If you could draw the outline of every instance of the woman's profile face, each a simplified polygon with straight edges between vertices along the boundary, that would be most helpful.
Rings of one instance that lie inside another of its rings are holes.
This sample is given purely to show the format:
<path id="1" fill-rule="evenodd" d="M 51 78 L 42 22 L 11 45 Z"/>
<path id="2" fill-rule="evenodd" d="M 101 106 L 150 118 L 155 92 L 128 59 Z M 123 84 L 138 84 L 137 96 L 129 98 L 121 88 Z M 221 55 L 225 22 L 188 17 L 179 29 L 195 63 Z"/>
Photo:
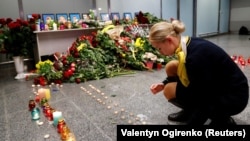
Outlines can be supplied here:
<path id="1" fill-rule="evenodd" d="M 159 42 L 152 42 L 151 45 L 155 48 L 163 55 L 169 56 L 174 54 L 175 50 L 173 46 L 173 44 L 171 44 L 171 40 L 164 39 L 166 40 Z"/>

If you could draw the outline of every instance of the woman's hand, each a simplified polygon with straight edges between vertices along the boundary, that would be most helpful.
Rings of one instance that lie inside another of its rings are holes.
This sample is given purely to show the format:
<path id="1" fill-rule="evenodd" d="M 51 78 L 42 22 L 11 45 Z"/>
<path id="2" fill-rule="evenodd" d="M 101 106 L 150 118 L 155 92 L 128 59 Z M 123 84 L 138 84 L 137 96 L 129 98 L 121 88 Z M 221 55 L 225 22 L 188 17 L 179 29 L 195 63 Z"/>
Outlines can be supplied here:
<path id="1" fill-rule="evenodd" d="M 162 83 L 155 83 L 157 84 L 152 84 L 150 87 L 151 92 L 154 94 L 156 94 L 164 89 L 164 84 Z"/>

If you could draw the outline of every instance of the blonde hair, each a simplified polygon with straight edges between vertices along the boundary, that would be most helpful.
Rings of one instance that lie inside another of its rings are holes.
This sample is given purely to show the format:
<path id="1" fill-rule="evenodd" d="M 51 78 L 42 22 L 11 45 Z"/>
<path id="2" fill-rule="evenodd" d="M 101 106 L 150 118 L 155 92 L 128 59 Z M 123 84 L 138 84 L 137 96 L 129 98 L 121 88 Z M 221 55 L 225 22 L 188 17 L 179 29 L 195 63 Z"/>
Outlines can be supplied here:
<path id="1" fill-rule="evenodd" d="M 149 41 L 152 42 L 161 42 L 165 40 L 166 36 L 170 35 L 175 36 L 181 36 L 179 35 L 185 31 L 185 27 L 184 23 L 178 20 L 172 20 L 172 22 L 160 22 L 153 25 L 150 30 L 149 37 Z"/>

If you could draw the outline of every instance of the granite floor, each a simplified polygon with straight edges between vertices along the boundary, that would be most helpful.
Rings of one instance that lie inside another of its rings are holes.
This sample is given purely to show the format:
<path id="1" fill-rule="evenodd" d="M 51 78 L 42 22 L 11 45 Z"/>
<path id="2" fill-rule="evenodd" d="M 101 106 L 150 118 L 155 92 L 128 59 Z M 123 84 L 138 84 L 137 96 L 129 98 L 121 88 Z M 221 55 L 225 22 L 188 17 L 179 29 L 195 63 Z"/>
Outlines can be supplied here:
<path id="1" fill-rule="evenodd" d="M 51 92 L 51 98 L 48 103 L 56 110 L 61 111 L 67 125 L 78 141 L 116 141 L 116 124 L 178 124 L 167 121 L 168 114 L 179 111 L 179 109 L 166 101 L 162 94 L 152 95 L 148 87 L 153 83 L 161 81 L 165 77 L 164 70 L 155 70 L 153 71 L 139 71 L 134 74 L 86 82 L 78 84 L 72 83 L 68 83 L 64 84 L 56 90 Z M 1 140 L 6 141 L 61 141 L 60 137 L 55 127 L 41 114 L 40 121 L 45 123 L 43 125 L 39 125 L 35 122 L 31 120 L 31 115 L 28 109 L 28 105 L 29 99 L 34 97 L 32 83 L 32 81 L 18 80 L 14 80 L 15 72 L 12 64 L 0 66 L 0 105 L 0 132 Z M 250 36 L 240 36 L 236 34 L 230 35 L 223 35 L 206 38 L 219 45 L 227 51 L 231 55 L 241 55 L 246 58 L 250 57 Z M 243 112 L 233 117 L 235 120 L 240 125 L 250 124 L 250 104 Z M 250 65 L 242 68 L 247 77 L 250 78 Z M 43 138 L 47 134 L 51 136 L 47 139 Z"/>

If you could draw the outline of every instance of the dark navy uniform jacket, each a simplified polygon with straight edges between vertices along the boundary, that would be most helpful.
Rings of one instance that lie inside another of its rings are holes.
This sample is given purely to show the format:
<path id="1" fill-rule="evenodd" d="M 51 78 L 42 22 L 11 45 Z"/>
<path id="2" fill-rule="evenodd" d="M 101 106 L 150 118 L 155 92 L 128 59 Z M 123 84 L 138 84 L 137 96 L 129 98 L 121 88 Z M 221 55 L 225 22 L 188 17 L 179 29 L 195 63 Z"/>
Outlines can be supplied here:
<path id="1" fill-rule="evenodd" d="M 176 97 L 182 99 L 183 99 L 190 108 L 202 108 L 207 110 L 207 112 L 215 111 L 219 112 L 223 111 L 231 115 L 236 114 L 242 111 L 246 106 L 248 102 L 249 94 L 248 80 L 244 74 L 241 69 L 223 49 L 215 44 L 209 41 L 205 40 L 201 38 L 190 37 L 187 43 L 187 48 L 186 61 L 185 65 L 190 83 L 186 89 L 180 82 L 177 84 Z"/>

